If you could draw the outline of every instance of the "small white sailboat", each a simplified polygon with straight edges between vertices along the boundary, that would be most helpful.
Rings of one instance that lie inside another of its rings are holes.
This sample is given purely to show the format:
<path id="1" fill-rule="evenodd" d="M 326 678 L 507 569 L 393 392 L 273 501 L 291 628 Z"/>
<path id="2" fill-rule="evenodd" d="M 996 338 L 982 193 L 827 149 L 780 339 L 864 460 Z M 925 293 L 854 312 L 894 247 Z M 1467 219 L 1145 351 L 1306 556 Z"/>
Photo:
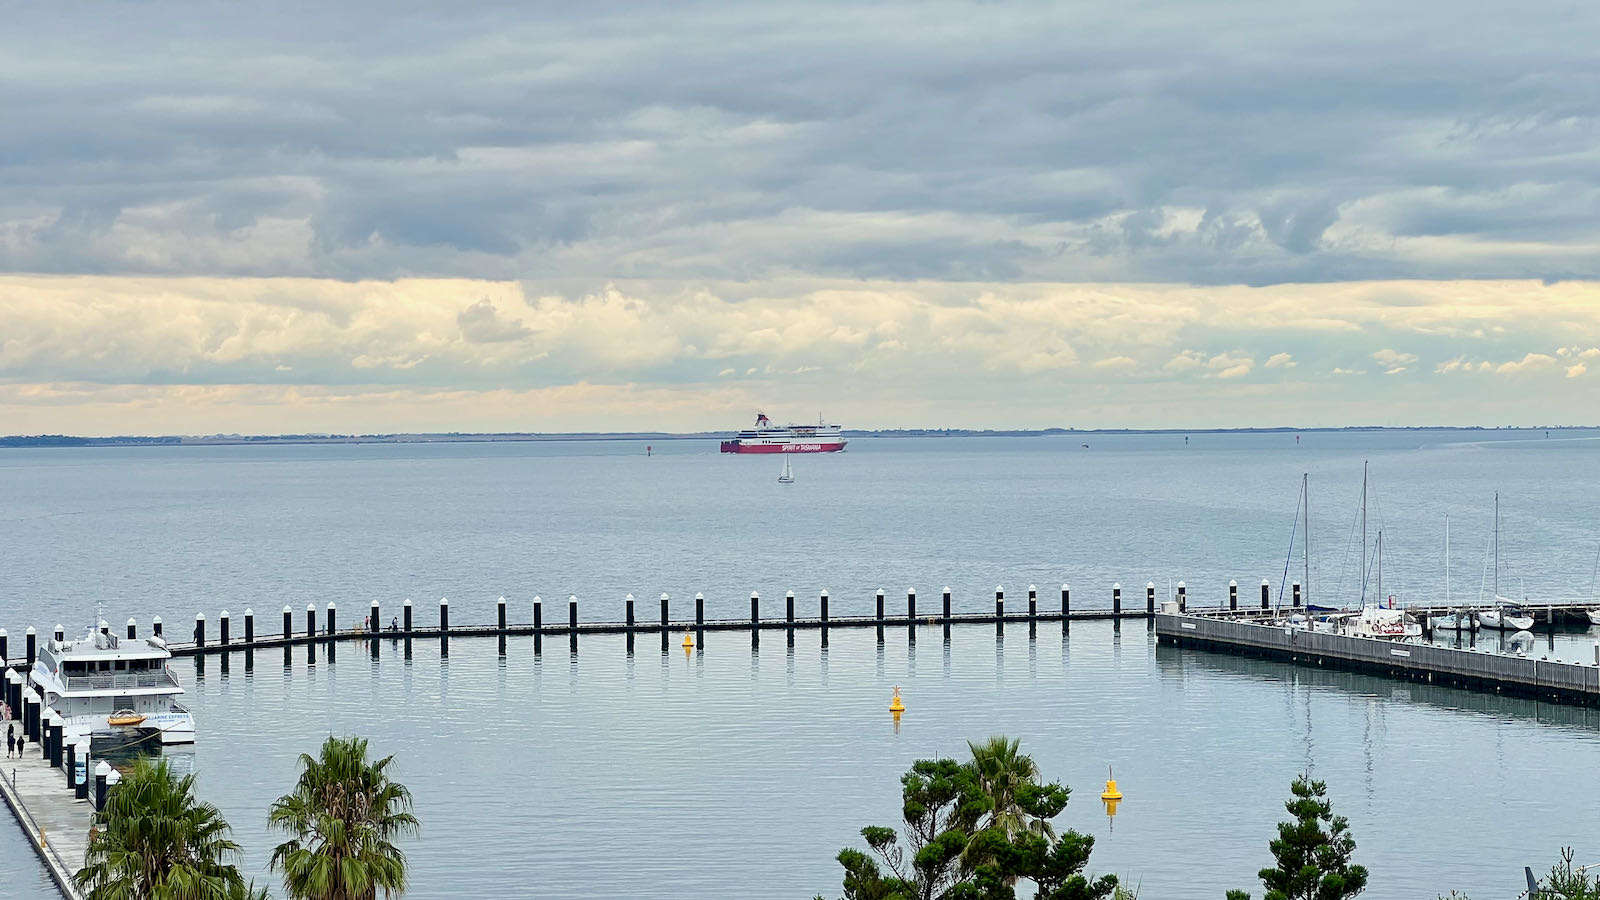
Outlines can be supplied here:
<path id="1" fill-rule="evenodd" d="M 1499 514 L 1498 491 L 1495 497 L 1493 555 L 1494 572 L 1493 585 L 1493 608 L 1478 611 L 1477 616 L 1479 626 L 1484 629 L 1504 631 L 1528 631 L 1534 626 L 1534 616 L 1520 605 L 1499 593 L 1499 552 L 1498 543 L 1500 518 Z"/>
<path id="2" fill-rule="evenodd" d="M 790 459 L 785 455 L 783 471 L 777 479 L 779 483 L 786 484 L 794 483 L 795 479 L 793 475 Z"/>

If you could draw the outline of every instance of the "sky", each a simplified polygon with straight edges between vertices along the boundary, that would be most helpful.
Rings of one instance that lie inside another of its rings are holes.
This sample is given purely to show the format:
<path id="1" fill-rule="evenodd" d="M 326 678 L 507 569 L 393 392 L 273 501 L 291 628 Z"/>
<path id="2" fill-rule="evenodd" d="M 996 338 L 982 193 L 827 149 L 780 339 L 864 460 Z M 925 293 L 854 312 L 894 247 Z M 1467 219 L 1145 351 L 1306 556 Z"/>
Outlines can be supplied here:
<path id="1" fill-rule="evenodd" d="M 779 421 L 827 418 L 855 428 L 1600 424 L 1600 8 L 1580 3 L 909 3 L 280 3 L 249 7 L 148 2 L 13 7 L 0 41 L 0 433 L 155 434 L 460 431 L 733 430 L 763 410 Z"/>

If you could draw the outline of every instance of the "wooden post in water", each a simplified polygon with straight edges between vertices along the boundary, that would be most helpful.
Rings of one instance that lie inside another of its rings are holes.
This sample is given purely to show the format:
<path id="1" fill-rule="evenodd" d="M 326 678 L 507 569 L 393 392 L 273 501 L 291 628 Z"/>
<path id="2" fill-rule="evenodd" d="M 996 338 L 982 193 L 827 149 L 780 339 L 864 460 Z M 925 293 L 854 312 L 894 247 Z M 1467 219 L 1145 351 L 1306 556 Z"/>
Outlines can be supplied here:
<path id="1" fill-rule="evenodd" d="M 1229 605 L 1230 611 L 1237 611 L 1238 607 L 1238 586 L 1236 580 L 1230 580 L 1229 585 Z"/>
<path id="2" fill-rule="evenodd" d="M 1113 588 L 1113 612 L 1114 616 L 1120 616 L 1121 612 L 1122 590 L 1120 583 L 1114 583 Z"/>

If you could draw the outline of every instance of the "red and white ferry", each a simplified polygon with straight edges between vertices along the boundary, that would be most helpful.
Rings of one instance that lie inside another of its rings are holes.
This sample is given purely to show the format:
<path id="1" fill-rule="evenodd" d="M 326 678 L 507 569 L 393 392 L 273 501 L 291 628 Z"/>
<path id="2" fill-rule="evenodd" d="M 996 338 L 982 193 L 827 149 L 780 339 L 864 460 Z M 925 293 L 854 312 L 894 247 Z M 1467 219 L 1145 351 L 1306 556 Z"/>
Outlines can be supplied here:
<path id="1" fill-rule="evenodd" d="M 721 441 L 720 450 L 725 453 L 807 453 L 842 451 L 847 443 L 843 438 L 841 425 L 831 424 L 773 426 L 765 414 L 758 414 L 754 428 L 740 431 L 733 439 Z"/>

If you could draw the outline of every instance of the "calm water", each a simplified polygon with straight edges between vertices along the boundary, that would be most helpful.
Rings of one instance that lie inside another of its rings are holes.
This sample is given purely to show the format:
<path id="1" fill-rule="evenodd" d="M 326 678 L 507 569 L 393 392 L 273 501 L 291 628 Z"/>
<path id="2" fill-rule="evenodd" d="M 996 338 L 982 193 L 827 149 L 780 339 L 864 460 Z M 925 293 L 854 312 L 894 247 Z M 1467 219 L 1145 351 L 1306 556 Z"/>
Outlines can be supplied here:
<path id="1" fill-rule="evenodd" d="M 914 649 L 896 628 L 880 649 L 870 631 L 834 631 L 827 655 L 803 632 L 791 656 L 780 635 L 716 634 L 690 658 L 643 637 L 630 659 L 620 637 L 586 639 L 576 659 L 556 640 L 535 658 L 530 641 L 454 640 L 443 662 L 436 642 L 417 642 L 410 662 L 387 640 L 376 663 L 353 644 L 309 667 L 302 650 L 286 670 L 280 653 L 209 665 L 191 692 L 203 737 L 192 757 L 206 796 L 224 808 L 259 871 L 270 848 L 263 811 L 292 784 L 295 757 L 331 732 L 369 735 L 415 790 L 426 837 L 412 846 L 417 895 L 660 896 L 667 892 L 729 897 L 837 895 L 836 853 L 863 825 L 897 818 L 898 776 L 913 758 L 962 752 L 965 740 L 1000 731 L 1021 736 L 1047 773 L 1077 788 L 1062 824 L 1097 835 L 1093 867 L 1142 881 L 1147 896 L 1211 896 L 1253 884 L 1290 778 L 1306 768 L 1329 781 L 1339 810 L 1349 816 L 1380 897 L 1427 896 L 1454 888 L 1512 896 L 1525 863 L 1541 867 L 1566 843 L 1588 856 L 1585 793 L 1564 789 L 1593 771 L 1600 721 L 1583 711 L 1153 646 L 1144 625 L 1083 624 L 1064 639 L 1059 626 L 1011 627 L 999 646 L 991 629 L 923 630 Z M 1289 436 L 1146 436 L 1070 438 L 857 440 L 845 454 L 797 459 L 798 484 L 778 486 L 775 461 L 717 455 L 714 443 L 613 443 L 51 450 L 0 453 L 0 525 L 6 538 L 0 621 L 16 637 L 26 625 L 86 624 L 99 600 L 112 621 L 159 615 L 185 636 L 196 612 L 253 609 L 273 632 L 282 606 L 339 601 L 346 623 L 378 598 L 389 616 L 409 596 L 426 622 L 449 595 L 453 622 L 488 621 L 502 593 L 523 622 L 532 596 L 580 595 L 584 620 L 620 619 L 622 595 L 672 593 L 677 617 L 704 591 L 710 616 L 744 616 L 757 589 L 767 616 L 781 615 L 783 591 L 794 589 L 808 614 L 827 587 L 836 614 L 868 612 L 880 586 L 898 607 L 914 585 L 926 609 L 948 583 L 961 609 L 986 609 L 997 583 L 1018 601 L 1037 582 L 1049 607 L 1064 580 L 1080 605 L 1107 605 L 1113 580 L 1140 604 L 1143 584 L 1187 581 L 1194 599 L 1224 598 L 1229 577 L 1247 598 L 1283 578 L 1301 471 L 1311 472 L 1313 600 L 1344 603 L 1358 590 L 1351 536 L 1364 459 L 1372 462 L 1371 529 L 1384 529 L 1385 591 L 1413 601 L 1444 596 L 1443 518 L 1451 518 L 1453 592 L 1477 595 L 1496 491 L 1502 492 L 1502 575 L 1535 596 L 1588 596 L 1595 557 L 1598 435 L 1434 432 Z M 1111 828 L 1096 798 L 1108 764 L 1129 796 Z M 15 826 L 0 830 L 0 867 L 31 871 Z M 912 709 L 896 731 L 883 710 L 896 683 Z M 1460 787 L 1484 771 L 1511 773 L 1506 789 Z M 1577 655 L 1592 639 L 1579 634 L 1549 652 Z M 1466 835 L 1491 849 L 1460 853 Z"/>

